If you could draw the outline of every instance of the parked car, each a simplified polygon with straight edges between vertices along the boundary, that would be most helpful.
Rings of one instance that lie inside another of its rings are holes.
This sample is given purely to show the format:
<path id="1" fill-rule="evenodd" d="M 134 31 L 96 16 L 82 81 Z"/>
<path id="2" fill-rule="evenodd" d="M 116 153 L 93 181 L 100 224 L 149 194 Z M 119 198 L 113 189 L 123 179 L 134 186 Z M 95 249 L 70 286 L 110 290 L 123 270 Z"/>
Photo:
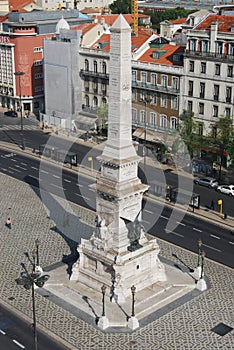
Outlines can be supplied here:
<path id="1" fill-rule="evenodd" d="M 217 191 L 228 195 L 230 196 L 234 196 L 234 185 L 221 185 L 217 187 Z"/>
<path id="2" fill-rule="evenodd" d="M 209 188 L 217 188 L 219 184 L 218 183 L 216 179 L 215 178 L 207 177 L 203 177 L 201 178 L 196 178 L 194 181 L 195 184 L 197 184 L 208 187 Z"/>
<path id="3" fill-rule="evenodd" d="M 5 112 L 4 111 L 4 115 L 12 117 L 17 117 L 18 115 L 16 114 L 18 113 L 13 110 L 9 110 Z"/>

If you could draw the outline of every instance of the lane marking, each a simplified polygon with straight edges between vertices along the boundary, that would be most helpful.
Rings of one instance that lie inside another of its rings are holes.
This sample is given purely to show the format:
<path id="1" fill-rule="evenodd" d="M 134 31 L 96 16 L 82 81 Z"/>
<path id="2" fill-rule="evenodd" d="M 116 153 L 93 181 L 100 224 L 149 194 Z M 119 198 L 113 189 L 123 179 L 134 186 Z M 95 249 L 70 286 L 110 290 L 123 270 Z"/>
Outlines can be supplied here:
<path id="1" fill-rule="evenodd" d="M 145 223 L 150 224 L 152 223 L 148 221 L 143 219 L 142 221 Z"/>
<path id="2" fill-rule="evenodd" d="M 26 166 L 27 168 L 28 164 L 21 162 L 20 163 L 20 164 Z"/>
<path id="3" fill-rule="evenodd" d="M 176 223 L 182 226 L 187 226 L 185 224 L 180 222 L 176 221 Z"/>
<path id="4" fill-rule="evenodd" d="M 202 230 L 195 228 L 191 228 L 194 230 L 198 232 L 202 232 Z"/>
<path id="5" fill-rule="evenodd" d="M 230 244 L 234 245 L 234 242 L 229 241 L 229 245 Z"/>
<path id="6" fill-rule="evenodd" d="M 212 234 L 210 234 L 210 238 L 211 237 L 218 239 L 222 239 L 221 238 Z"/>
<path id="7" fill-rule="evenodd" d="M 21 173 L 20 172 L 22 171 L 9 166 L 9 169 L 13 170 L 13 171 Z"/>
<path id="8" fill-rule="evenodd" d="M 165 219 L 168 220 L 169 220 L 169 218 L 161 215 L 160 217 Z"/>
<path id="9" fill-rule="evenodd" d="M 20 348 L 25 349 L 25 346 L 18 342 L 17 340 L 13 339 L 13 342 L 20 347 Z"/>
<path id="10" fill-rule="evenodd" d="M 39 178 L 35 176 L 29 175 L 28 176 L 34 179 L 39 180 Z"/>
<path id="11" fill-rule="evenodd" d="M 154 214 L 152 211 L 148 210 L 144 210 L 144 212 L 146 212 L 150 214 Z"/>
<path id="12" fill-rule="evenodd" d="M 49 174 L 48 172 L 44 170 L 40 170 L 42 173 Z"/>
<path id="13" fill-rule="evenodd" d="M 60 176 L 53 174 L 52 176 L 56 178 L 60 178 Z"/>
<path id="14" fill-rule="evenodd" d="M 97 191 L 91 188 L 88 188 L 88 190 L 95 192 Z"/>
<path id="15" fill-rule="evenodd" d="M 184 235 L 178 233 L 173 231 L 171 231 L 171 233 L 177 236 L 184 238 Z"/>
<path id="16" fill-rule="evenodd" d="M 62 187 L 58 185 L 52 183 L 49 185 L 51 185 L 64 191 L 67 190 Z"/>
<path id="17" fill-rule="evenodd" d="M 6 333 L 2 330 L 0 328 L 0 333 L 4 335 L 6 335 Z"/>
<path id="18" fill-rule="evenodd" d="M 71 180 L 66 179 L 62 179 L 66 182 L 71 183 Z"/>
<path id="19" fill-rule="evenodd" d="M 17 160 L 12 158 L 11 157 L 11 161 L 16 162 L 17 162 Z"/>
<path id="20" fill-rule="evenodd" d="M 38 168 L 33 166 L 31 166 L 31 169 L 38 170 Z"/>
<path id="21" fill-rule="evenodd" d="M 202 246 L 204 246 L 213 250 L 217 251 L 218 252 L 223 252 L 220 250 L 215 248 L 208 245 L 202 243 Z"/>
<path id="22" fill-rule="evenodd" d="M 27 170 L 27 168 L 24 168 L 18 165 L 16 165 L 14 166 L 23 170 Z"/>
<path id="23" fill-rule="evenodd" d="M 81 184 L 76 183 L 78 184 L 75 184 L 79 187 L 81 187 L 81 188 L 85 186 Z"/>
<path id="24" fill-rule="evenodd" d="M 74 193 L 76 195 L 86 200 L 90 201 L 90 199 L 81 195 L 82 194 Z"/>

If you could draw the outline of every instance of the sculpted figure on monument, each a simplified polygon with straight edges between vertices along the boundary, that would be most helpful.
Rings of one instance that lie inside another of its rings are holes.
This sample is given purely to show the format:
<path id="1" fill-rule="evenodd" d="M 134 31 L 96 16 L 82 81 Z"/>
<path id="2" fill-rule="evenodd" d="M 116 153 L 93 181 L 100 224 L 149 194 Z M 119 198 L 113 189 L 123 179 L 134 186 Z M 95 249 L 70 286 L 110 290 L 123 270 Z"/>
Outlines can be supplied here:
<path id="1" fill-rule="evenodd" d="M 124 221 L 128 230 L 128 237 L 130 242 L 130 246 L 128 246 L 128 250 L 130 251 L 134 251 L 142 247 L 139 243 L 139 240 L 141 236 L 142 231 L 144 228 L 140 220 L 139 221 L 139 216 L 141 212 L 141 210 L 137 215 L 134 221 L 131 221 L 127 219 L 123 218 L 122 218 Z"/>
<path id="2" fill-rule="evenodd" d="M 110 231 L 106 224 L 105 219 L 100 220 L 98 215 L 97 215 L 95 220 L 96 224 L 96 229 L 92 237 L 91 236 L 91 240 L 95 246 L 99 249 L 107 250 L 110 245 L 111 236 Z"/>

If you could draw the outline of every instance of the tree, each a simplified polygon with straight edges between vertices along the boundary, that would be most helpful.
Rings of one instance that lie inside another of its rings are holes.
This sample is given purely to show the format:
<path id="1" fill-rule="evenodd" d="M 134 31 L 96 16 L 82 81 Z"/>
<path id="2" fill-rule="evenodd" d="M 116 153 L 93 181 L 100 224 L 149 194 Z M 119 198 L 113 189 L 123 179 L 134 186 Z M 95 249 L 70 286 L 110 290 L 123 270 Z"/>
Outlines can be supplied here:
<path id="1" fill-rule="evenodd" d="M 231 135 L 233 134 L 233 127 L 232 120 L 230 117 L 226 117 L 220 116 L 218 120 L 213 126 L 211 133 L 209 135 L 210 144 L 219 151 L 220 157 L 219 180 L 221 177 L 221 168 L 224 163 L 225 156 L 229 149 L 232 149 L 232 139 Z"/>
<path id="2" fill-rule="evenodd" d="M 193 152 L 194 146 L 201 145 L 202 142 L 203 144 L 203 140 L 201 136 L 198 132 L 199 127 L 197 122 L 194 121 L 193 117 L 194 113 L 189 111 L 184 110 L 180 117 L 179 116 L 180 122 L 178 128 L 179 133 L 183 141 L 186 146 L 191 158 L 193 158 Z"/>
<path id="3" fill-rule="evenodd" d="M 131 5 L 131 0 L 116 0 L 109 6 L 112 13 L 113 14 L 128 14 L 132 12 Z"/>
<path id="4" fill-rule="evenodd" d="M 101 103 L 101 104 L 98 108 L 97 113 L 98 123 L 98 127 L 99 131 L 106 127 L 106 123 L 108 119 L 108 104 L 106 103 Z"/>
<path id="5" fill-rule="evenodd" d="M 227 146 L 227 151 L 229 158 L 232 171 L 234 172 L 234 131 L 232 131 L 230 137 L 229 142 Z"/>

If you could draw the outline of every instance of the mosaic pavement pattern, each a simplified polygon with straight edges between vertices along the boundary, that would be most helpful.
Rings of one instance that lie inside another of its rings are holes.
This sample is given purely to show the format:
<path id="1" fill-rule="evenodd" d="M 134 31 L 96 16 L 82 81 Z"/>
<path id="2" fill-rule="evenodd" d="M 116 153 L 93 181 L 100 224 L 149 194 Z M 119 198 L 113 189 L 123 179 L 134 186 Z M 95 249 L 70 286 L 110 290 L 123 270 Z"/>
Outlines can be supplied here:
<path id="1" fill-rule="evenodd" d="M 144 327 L 131 333 L 126 334 L 116 333 L 104 333 L 78 318 L 46 298 L 36 293 L 37 321 L 43 326 L 67 342 L 70 349 L 89 350 L 111 349 L 116 350 L 158 350 L 189 350 L 193 349 L 200 350 L 233 350 L 234 330 L 222 337 L 211 330 L 221 322 L 234 328 L 233 302 L 234 278 L 234 270 L 205 259 L 205 274 L 209 279 L 211 288 L 197 297 L 173 310 Z M 40 265 L 45 268 L 61 262 L 63 255 L 70 254 L 71 250 L 68 242 L 61 233 L 54 230 L 55 224 L 47 215 L 45 208 L 41 202 L 38 190 L 30 186 L 0 173 L 0 230 L 1 240 L 0 261 L 1 265 L 0 274 L 0 298 L 5 302 L 32 319 L 30 292 L 16 285 L 15 281 L 21 271 L 20 262 L 28 263 L 23 253 L 27 251 L 30 253 L 35 247 L 35 238 L 39 239 L 41 243 L 40 248 Z M 197 256 L 176 246 L 167 243 L 158 239 L 161 250 L 161 256 L 177 263 L 174 253 L 193 269 L 196 265 Z M 69 207 L 75 214 L 81 218 L 83 223 L 94 224 L 95 214 L 78 206 L 69 203 Z M 12 220 L 12 230 L 5 227 L 6 217 L 10 213 Z"/>

